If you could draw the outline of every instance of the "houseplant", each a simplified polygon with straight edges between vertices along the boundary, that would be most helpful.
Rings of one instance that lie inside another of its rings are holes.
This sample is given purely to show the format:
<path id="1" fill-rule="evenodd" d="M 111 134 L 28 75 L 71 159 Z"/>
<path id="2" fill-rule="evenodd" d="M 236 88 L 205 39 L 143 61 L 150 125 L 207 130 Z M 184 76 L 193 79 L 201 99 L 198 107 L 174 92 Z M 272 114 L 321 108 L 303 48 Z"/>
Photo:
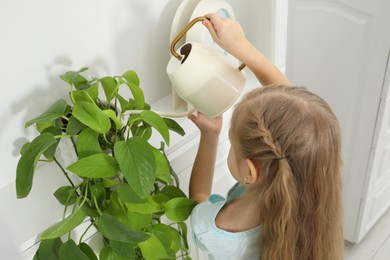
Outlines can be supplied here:
<path id="1" fill-rule="evenodd" d="M 34 124 L 38 132 L 37 137 L 22 147 L 16 175 L 16 190 L 18 198 L 25 198 L 32 188 L 34 172 L 38 162 L 52 163 L 58 165 L 59 172 L 68 179 L 69 185 L 57 188 L 54 195 L 64 207 L 63 219 L 42 233 L 40 246 L 33 259 L 98 259 L 139 259 L 174 259 L 178 257 L 189 259 L 188 253 L 186 220 L 195 204 L 193 200 L 187 198 L 178 186 L 178 180 L 169 163 L 164 151 L 165 144 L 169 145 L 170 130 L 184 136 L 184 131 L 174 120 L 161 117 L 150 109 L 139 86 L 139 79 L 136 73 L 130 70 L 119 76 L 88 79 L 81 74 L 88 69 L 83 68 L 77 71 L 69 71 L 59 77 L 70 86 L 70 104 L 64 99 L 57 100 L 47 111 L 26 123 L 26 128 Z M 58 146 L 64 139 L 68 140 L 66 152 L 74 152 L 77 159 L 67 166 L 57 158 Z M 94 249 L 84 241 L 84 236 L 92 227 L 102 239 L 102 248 Z M 160 147 L 155 147 L 149 142 L 154 130 L 162 139 Z M 132 98 L 124 98 L 120 92 L 120 88 L 129 88 Z M 75 229 L 79 230 L 82 224 L 87 227 L 81 231 L 82 235 L 76 239 L 73 235 Z M 144 110 L 128 116 L 124 118 L 123 113 L 130 110 Z"/>

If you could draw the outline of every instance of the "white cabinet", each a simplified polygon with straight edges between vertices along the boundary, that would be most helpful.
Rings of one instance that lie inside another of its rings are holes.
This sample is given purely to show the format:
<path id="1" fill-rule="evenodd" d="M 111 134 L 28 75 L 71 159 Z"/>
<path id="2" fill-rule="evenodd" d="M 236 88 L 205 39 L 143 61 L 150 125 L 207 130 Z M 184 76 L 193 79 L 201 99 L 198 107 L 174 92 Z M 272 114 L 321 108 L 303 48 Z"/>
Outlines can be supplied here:
<path id="1" fill-rule="evenodd" d="M 362 213 L 361 232 L 361 236 L 368 232 L 369 230 L 390 206 L 390 67 L 388 63 L 387 68 L 387 72 L 382 91 L 375 130 L 376 131 L 374 136 L 371 149 L 367 179 L 367 188 L 366 197 L 362 204 L 364 210 Z"/>
<path id="2" fill-rule="evenodd" d="M 193 164 L 197 151 L 199 140 L 198 132 L 193 126 L 189 125 L 188 132 L 188 138 L 184 138 L 179 144 L 171 150 L 167 149 L 167 155 L 170 160 L 172 167 L 178 175 L 182 189 L 188 194 L 189 181 Z M 229 123 L 225 119 L 223 130 L 220 137 L 218 151 L 216 160 L 215 175 L 213 183 L 213 193 L 225 195 L 230 187 L 234 185 L 235 181 L 228 171 L 226 160 L 230 146 L 227 132 Z M 188 232 L 188 241 L 190 248 L 190 254 L 193 259 L 207 259 L 206 254 L 200 250 L 197 249 L 192 240 L 190 220 L 187 220 Z M 183 122 L 183 124 L 191 123 L 193 122 Z M 227 114 L 225 118 L 229 117 Z M 230 114 L 231 110 L 227 113 Z"/>
<path id="3" fill-rule="evenodd" d="M 316 1 L 300 0 L 290 0 L 289 5 L 289 13 L 287 51 L 287 75 L 294 84 L 302 84 L 328 101 L 338 116 L 342 130 L 344 162 L 344 192 L 345 238 L 352 242 L 359 242 L 390 205 L 390 137 L 389 90 L 389 79 L 388 58 L 390 47 L 390 17 L 387 13 L 390 9 L 390 2 L 385 0 L 366 1 L 362 0 L 320 0 Z"/>

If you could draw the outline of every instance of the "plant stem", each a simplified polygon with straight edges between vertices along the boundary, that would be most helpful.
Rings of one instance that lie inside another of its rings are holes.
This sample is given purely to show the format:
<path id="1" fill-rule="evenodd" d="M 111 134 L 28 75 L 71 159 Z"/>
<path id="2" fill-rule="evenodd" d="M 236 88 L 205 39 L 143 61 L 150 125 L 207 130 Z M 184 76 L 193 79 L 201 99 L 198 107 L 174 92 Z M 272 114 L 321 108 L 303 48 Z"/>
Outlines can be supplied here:
<path id="1" fill-rule="evenodd" d="M 102 134 L 104 140 L 110 145 L 112 145 L 108 140 L 105 134 Z"/>
<path id="2" fill-rule="evenodd" d="M 55 162 L 59 167 L 61 169 L 65 176 L 68 180 L 73 188 L 75 188 L 75 186 L 71 179 L 70 178 L 68 174 L 56 158 L 54 155 L 53 159 Z"/>
<path id="3" fill-rule="evenodd" d="M 170 172 L 176 184 L 177 185 L 175 186 L 180 188 L 180 185 L 178 176 L 172 167 L 171 168 L 170 161 L 167 156 L 165 152 L 165 146 L 164 142 L 161 142 L 160 145 L 160 149 L 159 149 L 162 153 L 168 163 Z"/>
<path id="4" fill-rule="evenodd" d="M 74 88 L 73 84 L 70 84 L 70 97 L 73 104 L 75 104 L 75 101 L 73 93 L 73 86 Z"/>
<path id="5" fill-rule="evenodd" d="M 70 139 L 73 145 L 75 152 L 75 153 L 78 158 L 78 152 L 76 146 L 76 144 L 73 138 L 73 136 L 71 136 Z"/>
<path id="6" fill-rule="evenodd" d="M 47 160 L 41 159 L 37 160 L 40 162 L 46 162 L 47 163 L 52 161 L 45 159 Z"/>
<path id="7" fill-rule="evenodd" d="M 146 132 L 148 129 L 149 128 L 145 128 L 141 133 L 140 136 L 143 137 Z"/>
<path id="8" fill-rule="evenodd" d="M 88 195 L 89 183 L 88 179 L 86 183 L 85 182 L 86 187 L 85 188 L 85 192 L 83 200 L 80 204 L 78 208 L 77 209 L 77 210 L 81 210 L 82 206 L 84 205 Z"/>
<path id="9" fill-rule="evenodd" d="M 100 209 L 99 207 L 95 196 L 93 196 L 93 200 L 97 210 L 100 216 L 101 215 L 103 214 Z"/>
<path id="10" fill-rule="evenodd" d="M 77 191 L 77 189 L 84 183 L 83 182 L 79 183 L 77 186 L 76 185 L 73 189 L 79 199 L 80 196 Z M 68 206 L 68 205 L 65 205 L 63 213 L 63 218 L 65 218 L 66 213 Z M 67 201 L 66 204 L 68 203 L 68 199 Z M 70 197 L 67 198 L 69 199 Z"/>
<path id="11" fill-rule="evenodd" d="M 81 236 L 79 240 L 79 244 L 81 244 L 83 240 L 83 239 L 87 232 L 94 224 L 95 223 L 91 221 L 91 223 L 86 229 Z"/>
<path id="12" fill-rule="evenodd" d="M 115 96 L 114 107 L 115 111 L 117 111 L 117 107 L 118 97 L 117 99 L 118 91 Z"/>
<path id="13" fill-rule="evenodd" d="M 79 210 L 80 208 L 79 206 L 76 210 L 76 207 L 78 203 L 76 203 L 73 205 L 72 212 L 71 214 L 75 213 L 74 212 Z M 72 231 L 71 229 L 68 233 L 68 239 L 66 240 L 70 240 L 71 236 L 71 231 Z M 65 213 L 63 217 L 65 220 Z M 80 198 L 80 196 L 77 201 L 78 202 Z M 66 211 L 63 212 L 66 213 Z"/>

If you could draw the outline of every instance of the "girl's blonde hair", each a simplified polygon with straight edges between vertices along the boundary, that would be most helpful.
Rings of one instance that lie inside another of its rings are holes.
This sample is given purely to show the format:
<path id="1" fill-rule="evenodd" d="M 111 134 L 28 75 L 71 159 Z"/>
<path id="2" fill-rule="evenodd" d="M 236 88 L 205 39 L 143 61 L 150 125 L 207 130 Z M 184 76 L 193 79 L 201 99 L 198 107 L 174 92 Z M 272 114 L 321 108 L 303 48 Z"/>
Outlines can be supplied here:
<path id="1" fill-rule="evenodd" d="M 341 172 L 342 164 L 340 128 L 336 117 L 328 105 L 323 99 L 301 87 L 277 86 L 269 86 L 256 89 L 248 93 L 236 107 L 232 117 L 231 128 L 238 150 L 243 158 L 247 158 L 257 162 L 261 168 L 261 184 L 259 185 L 258 208 L 258 215 L 260 223 L 260 259 L 267 260 L 285 259 L 290 260 L 337 260 L 343 258 L 342 195 L 342 183 Z"/>

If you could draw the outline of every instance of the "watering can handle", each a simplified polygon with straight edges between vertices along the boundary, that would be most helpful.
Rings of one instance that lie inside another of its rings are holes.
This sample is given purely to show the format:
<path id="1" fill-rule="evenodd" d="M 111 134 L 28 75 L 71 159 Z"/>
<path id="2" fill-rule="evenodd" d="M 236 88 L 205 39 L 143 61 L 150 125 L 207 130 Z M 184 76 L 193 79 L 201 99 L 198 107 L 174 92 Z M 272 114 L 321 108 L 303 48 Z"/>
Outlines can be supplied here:
<path id="1" fill-rule="evenodd" d="M 176 44 L 194 24 L 200 21 L 206 20 L 209 18 L 203 17 L 198 17 L 194 19 L 193 19 L 173 40 L 170 46 L 170 50 L 173 56 L 179 60 L 183 59 L 182 58 L 182 56 L 176 52 L 175 47 Z M 240 70 L 242 70 L 246 66 L 243 62 L 238 68 Z"/>

